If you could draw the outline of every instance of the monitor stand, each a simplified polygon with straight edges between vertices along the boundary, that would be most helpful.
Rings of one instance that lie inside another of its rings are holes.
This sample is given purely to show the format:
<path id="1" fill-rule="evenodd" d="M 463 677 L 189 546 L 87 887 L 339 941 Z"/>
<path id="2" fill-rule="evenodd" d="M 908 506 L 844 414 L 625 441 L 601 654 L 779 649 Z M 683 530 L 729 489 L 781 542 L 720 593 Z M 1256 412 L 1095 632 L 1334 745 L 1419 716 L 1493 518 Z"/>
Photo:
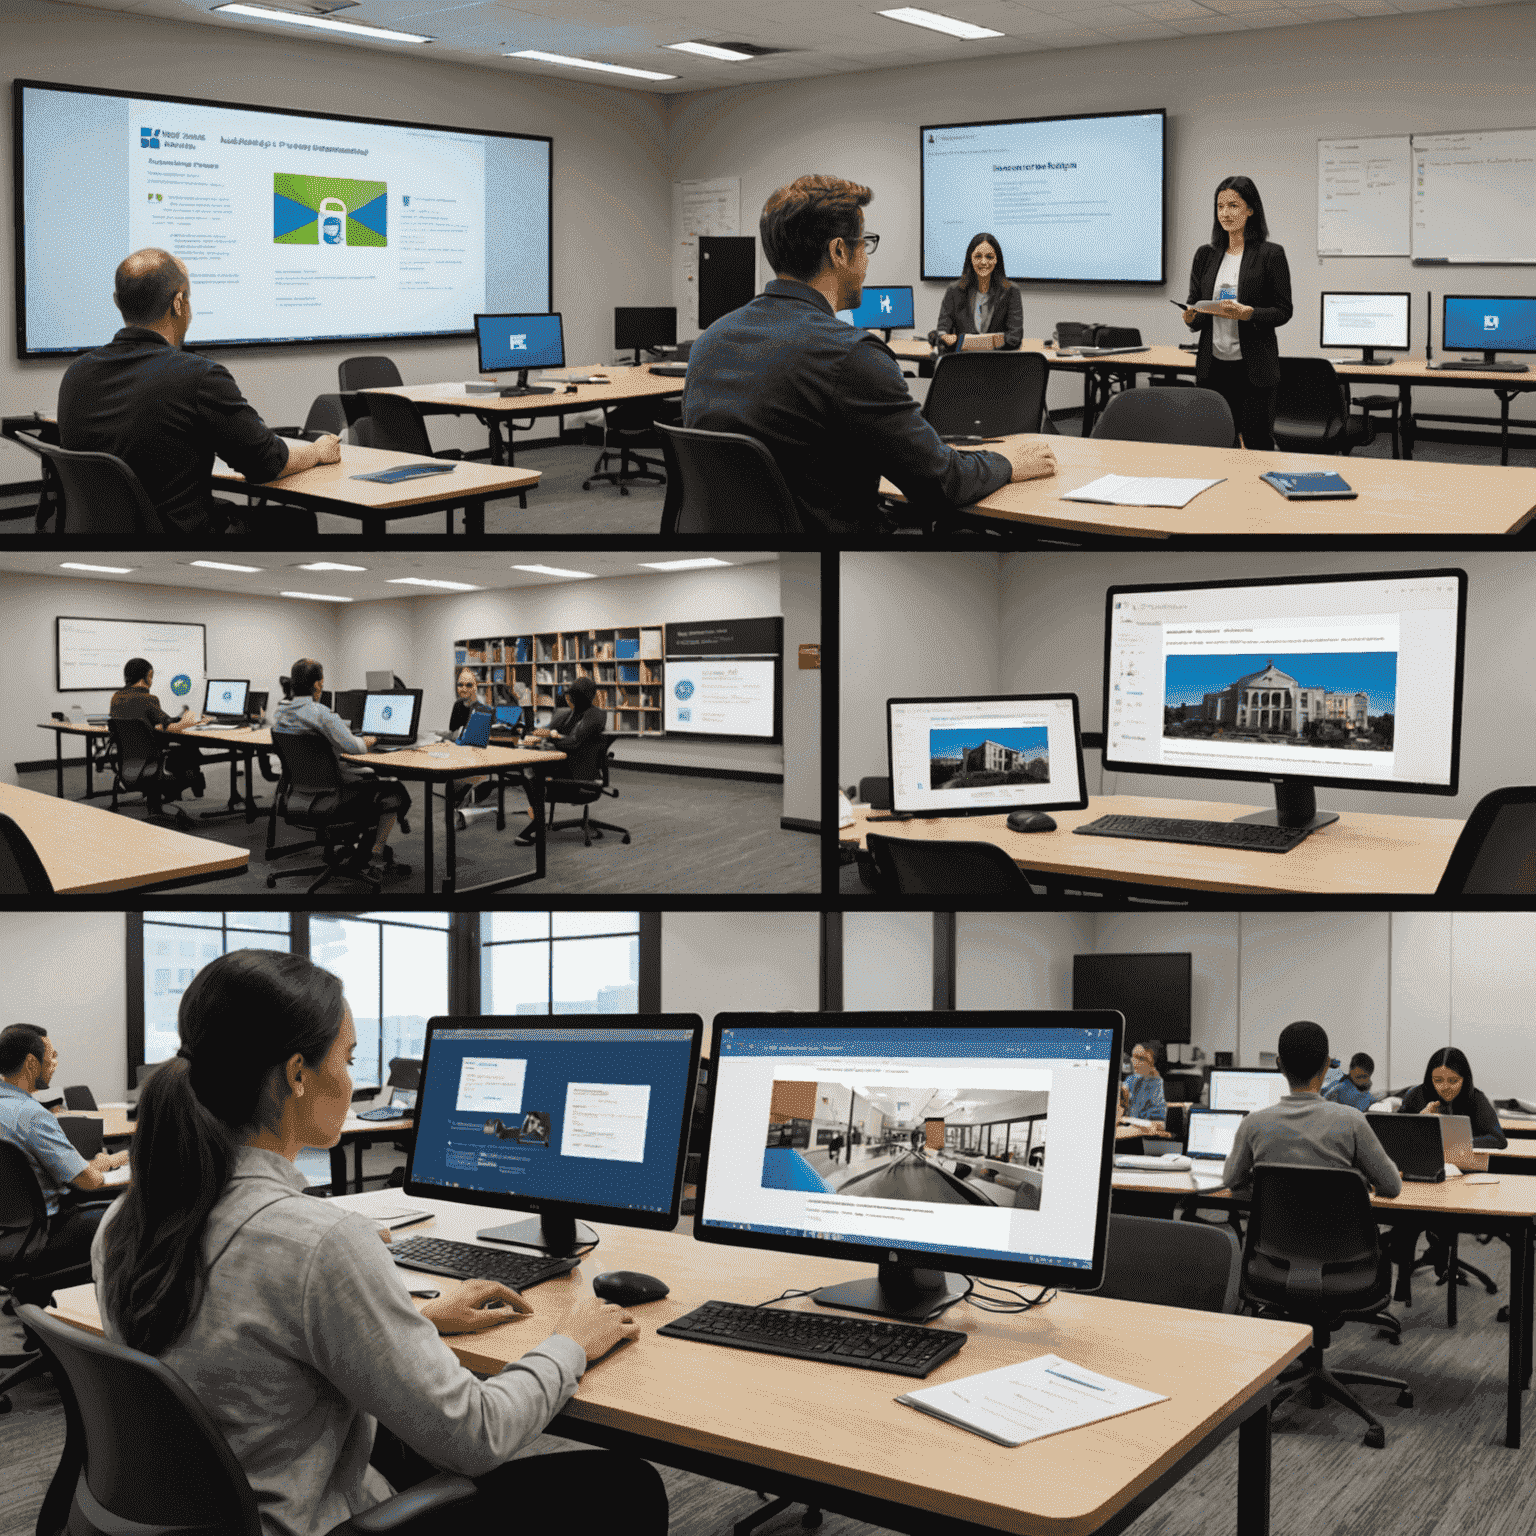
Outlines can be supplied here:
<path id="1" fill-rule="evenodd" d="M 537 1249 L 557 1258 L 573 1257 L 578 1246 L 595 1246 L 600 1238 L 594 1229 L 570 1216 L 545 1215 L 478 1231 L 475 1236 L 482 1241 L 511 1244 Z"/>
<path id="2" fill-rule="evenodd" d="M 1394 359 L 1388 358 L 1375 358 L 1373 347 L 1363 347 L 1363 355 L 1358 359 L 1353 361 L 1349 366 L 1389 366 Z"/>
<path id="3" fill-rule="evenodd" d="M 1282 778 L 1273 781 L 1276 804 L 1275 811 L 1258 812 L 1235 819 L 1238 823 L 1273 826 L 1312 831 L 1339 820 L 1338 813 L 1317 810 L 1314 783 L 1303 779 Z"/>
<path id="4" fill-rule="evenodd" d="M 817 1304 L 916 1322 L 928 1321 L 965 1295 L 966 1283 L 960 1274 L 896 1264 L 880 1263 L 877 1277 L 851 1281 L 817 1290 L 812 1298 Z"/>
<path id="5" fill-rule="evenodd" d="M 502 398 L 530 395 L 540 395 L 556 393 L 554 386 L 532 385 L 528 383 L 528 368 L 518 369 L 516 385 L 502 387 L 499 392 Z"/>

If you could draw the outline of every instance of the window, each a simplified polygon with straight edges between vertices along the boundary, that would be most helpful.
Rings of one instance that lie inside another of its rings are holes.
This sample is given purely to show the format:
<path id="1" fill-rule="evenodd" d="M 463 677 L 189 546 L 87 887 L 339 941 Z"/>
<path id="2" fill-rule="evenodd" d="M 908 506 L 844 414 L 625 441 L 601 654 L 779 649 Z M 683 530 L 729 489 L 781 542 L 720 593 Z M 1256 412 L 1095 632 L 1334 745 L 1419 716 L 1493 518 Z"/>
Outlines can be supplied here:
<path id="1" fill-rule="evenodd" d="M 641 917 L 635 912 L 497 912 L 481 915 L 480 1011 L 485 1014 L 636 1013 L 640 1008 Z"/>

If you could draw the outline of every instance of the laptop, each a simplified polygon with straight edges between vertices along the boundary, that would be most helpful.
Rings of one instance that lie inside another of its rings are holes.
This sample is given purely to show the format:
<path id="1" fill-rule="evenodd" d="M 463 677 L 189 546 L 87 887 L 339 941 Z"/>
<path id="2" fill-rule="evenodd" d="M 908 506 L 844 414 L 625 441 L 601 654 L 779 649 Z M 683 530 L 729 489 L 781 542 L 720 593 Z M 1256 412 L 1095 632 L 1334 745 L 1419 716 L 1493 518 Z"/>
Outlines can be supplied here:
<path id="1" fill-rule="evenodd" d="M 360 729 L 360 734 L 376 738 L 373 751 L 385 752 L 407 748 L 415 744 L 423 690 L 368 691 L 365 698 Z"/>
<path id="2" fill-rule="evenodd" d="M 1193 1104 L 1188 1111 L 1185 1153 L 1191 1160 L 1192 1172 L 1198 1186 L 1215 1187 L 1221 1183 L 1224 1164 L 1232 1149 L 1237 1130 L 1245 1116 L 1244 1112 L 1212 1109 Z"/>
<path id="3" fill-rule="evenodd" d="M 1396 1165 L 1404 1180 L 1410 1182 L 1444 1182 L 1446 1158 L 1440 1116 L 1373 1113 L 1366 1119 L 1392 1162 Z"/>
<path id="4" fill-rule="evenodd" d="M 517 704 L 498 704 L 495 708 L 495 722 L 497 729 L 510 731 L 516 727 L 522 716 L 522 706 Z"/>
<path id="5" fill-rule="evenodd" d="M 417 1090 L 396 1087 L 393 1091 L 389 1103 L 360 1112 L 356 1118 L 366 1121 L 385 1121 L 399 1119 L 414 1115 L 416 1104 Z"/>
<path id="6" fill-rule="evenodd" d="M 495 717 L 490 709 L 480 707 L 472 710 L 456 739 L 457 744 L 468 747 L 481 748 L 488 746 L 492 727 Z"/>
<path id="7" fill-rule="evenodd" d="M 1438 1119 L 1442 1130 L 1442 1149 L 1444 1162 L 1452 1165 L 1465 1172 L 1483 1172 L 1488 1168 L 1488 1151 L 1474 1147 L 1472 1137 L 1472 1124 L 1469 1117 L 1440 1115 Z"/>

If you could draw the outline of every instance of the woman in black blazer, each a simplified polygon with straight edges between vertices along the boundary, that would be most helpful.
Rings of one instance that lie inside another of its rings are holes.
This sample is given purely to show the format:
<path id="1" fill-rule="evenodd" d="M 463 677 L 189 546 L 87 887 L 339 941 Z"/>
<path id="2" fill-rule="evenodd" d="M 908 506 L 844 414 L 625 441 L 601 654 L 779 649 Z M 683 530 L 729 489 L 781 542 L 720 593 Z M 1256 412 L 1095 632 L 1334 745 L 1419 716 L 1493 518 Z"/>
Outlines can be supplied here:
<path id="1" fill-rule="evenodd" d="M 577 676 L 565 691 L 566 708 L 557 711 L 552 718 L 551 725 L 528 733 L 524 744 L 567 753 L 567 762 L 550 764 L 546 771 L 548 777 L 571 777 L 571 760 L 585 751 L 606 729 L 607 713 L 595 705 L 597 686 L 591 677 Z M 531 825 L 513 841 L 526 845 L 534 840 L 535 827 Z M 534 816 L 531 791 L 529 817 Z"/>
<path id="2" fill-rule="evenodd" d="M 945 293 L 934 338 L 944 350 L 957 350 L 966 334 L 1003 333 L 1003 349 L 1019 349 L 1023 335 L 1021 293 L 1007 277 L 1001 246 L 993 235 L 983 232 L 974 236 L 967 247 L 963 275 Z"/>
<path id="3" fill-rule="evenodd" d="M 1196 365 L 1196 384 L 1218 392 L 1227 400 L 1244 447 L 1272 451 L 1276 393 L 1280 375 L 1277 328 L 1290 320 L 1293 311 L 1289 270 L 1283 247 L 1270 241 L 1262 203 L 1255 184 L 1245 176 L 1230 176 L 1220 183 L 1215 194 L 1215 221 L 1211 242 L 1199 248 L 1193 261 L 1184 322 L 1200 333 Z M 1219 316 L 1197 312 L 1195 303 L 1215 299 L 1223 302 Z"/>

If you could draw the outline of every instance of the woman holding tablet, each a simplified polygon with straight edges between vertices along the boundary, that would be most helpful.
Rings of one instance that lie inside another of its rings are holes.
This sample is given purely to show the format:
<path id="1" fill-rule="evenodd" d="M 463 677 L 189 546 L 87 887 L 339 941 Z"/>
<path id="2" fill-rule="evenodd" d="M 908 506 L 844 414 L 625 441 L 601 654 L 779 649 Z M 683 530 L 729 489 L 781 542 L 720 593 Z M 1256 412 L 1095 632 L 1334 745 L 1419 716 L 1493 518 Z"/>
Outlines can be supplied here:
<path id="1" fill-rule="evenodd" d="M 1215 195 L 1215 220 L 1211 242 L 1199 248 L 1192 265 L 1188 299 L 1182 315 L 1186 325 L 1200 333 L 1196 365 L 1196 384 L 1221 394 L 1227 400 L 1244 447 L 1272 451 L 1279 353 L 1276 329 L 1290 320 L 1293 312 L 1289 269 L 1283 247 L 1271 241 L 1261 199 L 1253 182 L 1245 176 L 1231 176 L 1220 182 Z M 1200 302 L 1216 305 L 1214 314 L 1195 308 Z"/>
<path id="2" fill-rule="evenodd" d="M 1007 277 L 1000 245 L 993 235 L 983 232 L 973 236 L 967 248 L 963 273 L 958 281 L 946 290 L 938 318 L 937 340 L 944 349 L 954 350 L 962 346 L 965 335 L 1002 334 L 998 345 L 1006 349 L 1019 349 L 1023 335 L 1021 293 Z"/>

